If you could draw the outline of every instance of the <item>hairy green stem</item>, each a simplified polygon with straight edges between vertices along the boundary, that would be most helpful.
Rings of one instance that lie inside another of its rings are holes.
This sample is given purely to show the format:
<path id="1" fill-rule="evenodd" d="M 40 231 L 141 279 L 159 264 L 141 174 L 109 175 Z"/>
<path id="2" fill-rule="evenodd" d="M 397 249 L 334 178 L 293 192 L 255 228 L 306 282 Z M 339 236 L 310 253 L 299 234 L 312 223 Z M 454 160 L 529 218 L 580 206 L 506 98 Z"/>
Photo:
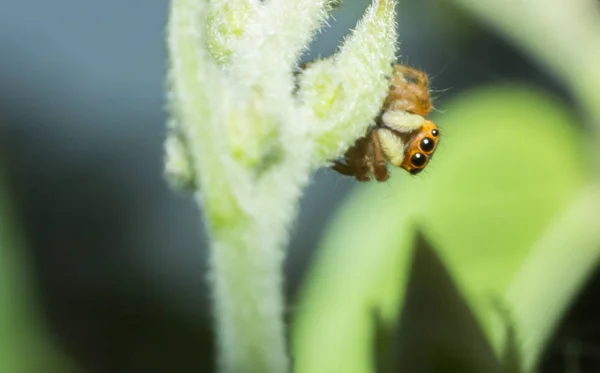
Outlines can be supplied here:
<path id="1" fill-rule="evenodd" d="M 312 170 L 323 165 L 362 135 L 380 109 L 387 90 L 386 72 L 395 57 L 394 0 L 375 0 L 358 27 L 338 54 L 325 61 L 344 61 L 328 72 L 311 78 L 312 88 L 304 87 L 304 92 L 317 101 L 306 100 L 293 94 L 294 82 L 293 72 L 299 56 L 326 18 L 329 0 L 274 0 L 263 2 L 256 0 L 172 0 L 168 29 L 169 71 L 169 134 L 165 145 L 167 173 L 176 184 L 191 187 L 202 210 L 210 240 L 210 278 L 213 291 L 220 370 L 227 373 L 285 373 L 288 369 L 283 318 L 282 268 L 289 227 L 296 215 L 299 198 Z M 351 89 L 322 104 L 322 92 L 338 91 L 345 81 L 352 81 Z M 321 133 L 323 127 L 336 134 L 334 141 L 325 141 Z M 336 119 L 341 116 L 353 119 L 341 122 Z"/>
<path id="2" fill-rule="evenodd" d="M 259 218 L 261 202 L 265 200 L 264 189 L 254 188 L 248 171 L 238 166 L 223 150 L 228 148 L 225 124 L 234 124 L 240 118 L 232 112 L 238 110 L 252 118 L 252 107 L 233 108 L 232 98 L 226 92 L 227 79 L 223 77 L 201 48 L 203 27 L 196 27 L 204 15 L 202 2 L 191 0 L 173 0 L 169 30 L 172 61 L 171 81 L 176 115 L 187 141 L 189 151 L 194 167 L 195 183 L 201 190 L 197 195 L 206 218 L 207 229 L 211 237 L 211 269 L 221 368 L 223 372 L 285 372 L 287 368 L 282 317 L 281 265 L 283 258 L 281 239 L 289 222 L 279 216 Z M 290 205 L 298 198 L 299 187 L 287 189 L 288 193 L 272 193 L 270 203 L 274 205 Z M 206 91 L 205 86 L 211 86 L 211 92 Z"/>

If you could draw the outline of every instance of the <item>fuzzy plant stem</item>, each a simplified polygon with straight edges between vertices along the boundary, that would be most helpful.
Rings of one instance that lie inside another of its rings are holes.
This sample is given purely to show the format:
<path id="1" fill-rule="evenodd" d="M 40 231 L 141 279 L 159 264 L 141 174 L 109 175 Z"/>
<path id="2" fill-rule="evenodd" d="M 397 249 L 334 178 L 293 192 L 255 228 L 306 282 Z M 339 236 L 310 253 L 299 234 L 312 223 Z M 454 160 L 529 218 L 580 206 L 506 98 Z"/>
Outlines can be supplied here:
<path id="1" fill-rule="evenodd" d="M 332 2 L 325 0 L 172 0 L 167 35 L 169 57 L 168 90 L 168 108 L 170 115 L 166 145 L 166 173 L 172 183 L 192 189 L 201 208 L 210 241 L 210 281 L 212 288 L 220 371 L 227 373 L 284 373 L 289 370 L 283 316 L 282 269 L 289 228 L 296 215 L 298 201 L 312 171 L 338 156 L 364 133 L 379 111 L 387 92 L 387 78 L 396 54 L 395 0 L 374 0 L 357 26 L 335 55 L 318 62 L 295 80 L 294 73 L 300 56 L 327 18 Z"/>

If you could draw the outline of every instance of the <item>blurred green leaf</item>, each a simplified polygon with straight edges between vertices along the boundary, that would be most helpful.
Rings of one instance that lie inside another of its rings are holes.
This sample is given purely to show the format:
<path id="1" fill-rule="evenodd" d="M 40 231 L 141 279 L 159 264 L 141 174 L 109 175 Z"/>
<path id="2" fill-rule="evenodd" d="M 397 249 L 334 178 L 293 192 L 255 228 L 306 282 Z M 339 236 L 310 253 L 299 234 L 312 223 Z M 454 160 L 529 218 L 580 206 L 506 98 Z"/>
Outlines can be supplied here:
<path id="1" fill-rule="evenodd" d="M 532 249 L 527 259 L 522 265 L 504 295 L 505 304 L 509 306 L 510 316 L 517 327 L 517 338 L 525 370 L 529 371 L 534 368 L 544 346 L 553 333 L 555 327 L 575 297 L 581 290 L 590 276 L 596 269 L 600 260 L 600 221 L 598 221 L 598 212 L 600 208 L 600 187 L 593 184 L 581 191 L 577 197 L 554 223 L 550 225 Z"/>
<path id="2" fill-rule="evenodd" d="M 505 347 L 507 329 L 498 330 L 490 327 L 499 318 L 498 305 L 504 303 L 504 293 L 545 228 L 565 209 L 586 182 L 585 138 L 577 129 L 577 120 L 559 101 L 525 86 L 514 85 L 479 89 L 458 97 L 443 107 L 444 114 L 434 118 L 441 128 L 442 138 L 436 156 L 421 177 L 413 178 L 397 170 L 388 184 L 371 184 L 359 187 L 336 216 L 323 242 L 303 292 L 293 331 L 293 348 L 298 373 L 372 372 L 371 360 L 372 327 L 369 310 L 379 305 L 386 320 L 393 320 L 403 303 L 415 224 L 421 226 L 436 248 L 441 259 L 499 355 Z"/>
<path id="3" fill-rule="evenodd" d="M 20 241 L 20 233 L 10 211 L 11 203 L 9 196 L 5 191 L 4 171 L 0 167 L 0 373 L 69 373 L 79 371 L 70 360 L 66 358 L 52 342 L 48 336 L 46 326 L 40 319 L 40 311 L 32 296 L 32 283 L 27 268 L 23 247 Z"/>
<path id="4" fill-rule="evenodd" d="M 395 338 L 389 338 L 388 354 L 382 368 L 377 369 L 377 373 L 423 373 L 427 372 L 446 373 L 501 373 L 500 362 L 485 337 L 469 307 L 465 302 L 436 251 L 421 233 L 417 232 L 405 297 L 404 306 L 399 310 L 397 326 L 391 332 Z"/>

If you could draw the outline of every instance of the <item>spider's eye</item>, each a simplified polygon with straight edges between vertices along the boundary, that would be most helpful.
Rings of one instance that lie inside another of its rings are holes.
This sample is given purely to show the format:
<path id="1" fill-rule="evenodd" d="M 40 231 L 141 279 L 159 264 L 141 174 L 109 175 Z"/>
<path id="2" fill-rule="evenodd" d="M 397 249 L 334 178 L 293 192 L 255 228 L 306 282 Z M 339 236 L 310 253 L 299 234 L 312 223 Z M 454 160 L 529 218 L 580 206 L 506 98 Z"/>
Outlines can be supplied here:
<path id="1" fill-rule="evenodd" d="M 431 132 L 432 136 L 437 137 L 439 135 L 439 131 L 437 129 L 433 129 Z"/>
<path id="2" fill-rule="evenodd" d="M 411 164 L 416 167 L 419 168 L 423 166 L 426 162 L 427 158 L 424 154 L 420 153 L 416 153 L 412 155 L 411 160 Z"/>
<path id="3" fill-rule="evenodd" d="M 431 152 L 434 149 L 435 145 L 434 140 L 426 137 L 421 140 L 420 145 L 421 150 L 427 153 Z"/>

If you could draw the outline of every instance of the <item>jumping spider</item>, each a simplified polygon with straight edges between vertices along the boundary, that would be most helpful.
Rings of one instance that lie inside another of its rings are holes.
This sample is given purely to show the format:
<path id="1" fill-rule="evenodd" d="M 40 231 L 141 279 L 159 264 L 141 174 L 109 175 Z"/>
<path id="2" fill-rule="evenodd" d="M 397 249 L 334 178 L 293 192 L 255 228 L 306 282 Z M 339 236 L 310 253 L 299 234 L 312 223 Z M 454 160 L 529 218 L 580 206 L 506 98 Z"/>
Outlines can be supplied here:
<path id="1" fill-rule="evenodd" d="M 348 149 L 344 155 L 345 162 L 333 161 L 332 169 L 343 175 L 353 176 L 360 181 L 369 181 L 373 177 L 380 182 L 386 181 L 390 176 L 386 166 L 388 162 L 395 166 L 400 167 L 415 175 L 422 171 L 427 165 L 438 145 L 440 133 L 436 125 L 431 121 L 421 118 L 431 112 L 432 106 L 429 91 L 429 84 L 427 76 L 424 72 L 395 63 L 390 81 L 390 88 L 380 114 L 377 118 L 374 126 L 370 128 L 365 136 L 358 139 L 353 146 Z M 407 116 L 412 116 L 414 120 L 409 120 Z"/>

